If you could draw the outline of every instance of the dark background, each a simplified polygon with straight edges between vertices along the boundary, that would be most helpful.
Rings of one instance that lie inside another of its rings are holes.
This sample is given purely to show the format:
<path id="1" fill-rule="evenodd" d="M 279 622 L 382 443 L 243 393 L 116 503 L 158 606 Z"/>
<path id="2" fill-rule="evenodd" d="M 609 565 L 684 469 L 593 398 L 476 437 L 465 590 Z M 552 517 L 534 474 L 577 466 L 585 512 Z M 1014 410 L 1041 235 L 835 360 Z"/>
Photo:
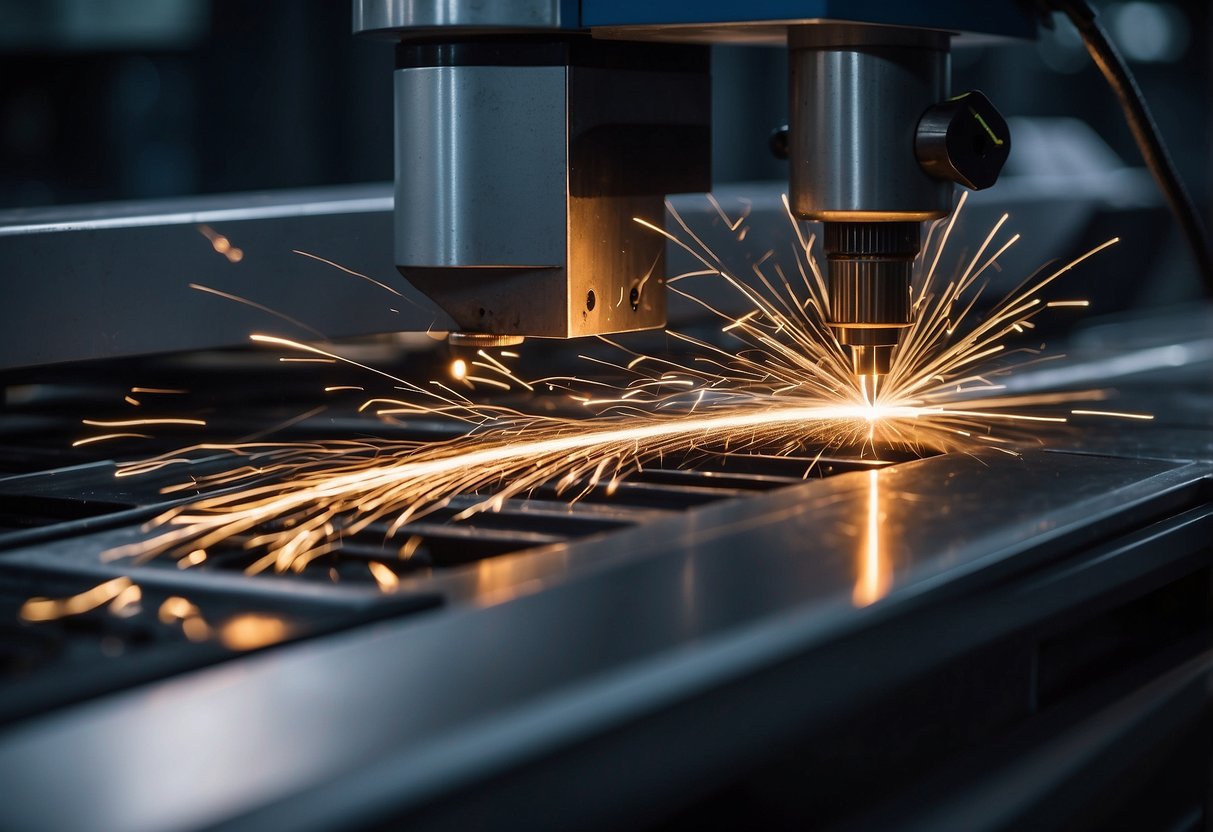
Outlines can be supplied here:
<path id="1" fill-rule="evenodd" d="M 391 47 L 351 36 L 349 3 L 333 0 L 0 0 L 0 208 L 391 180 Z M 1206 2 L 1101 2 L 1102 18 L 1131 61 L 1184 177 L 1203 206 L 1210 184 L 1210 12 Z M 1069 115 L 1087 121 L 1131 165 L 1139 161 L 1117 105 L 1070 27 L 1063 23 L 1037 41 L 961 48 L 954 55 L 954 87 L 985 90 L 1006 115 Z M 781 178 L 785 170 L 766 153 L 766 136 L 786 115 L 786 60 L 779 49 L 718 48 L 714 56 L 715 100 L 714 168 L 717 182 Z"/>

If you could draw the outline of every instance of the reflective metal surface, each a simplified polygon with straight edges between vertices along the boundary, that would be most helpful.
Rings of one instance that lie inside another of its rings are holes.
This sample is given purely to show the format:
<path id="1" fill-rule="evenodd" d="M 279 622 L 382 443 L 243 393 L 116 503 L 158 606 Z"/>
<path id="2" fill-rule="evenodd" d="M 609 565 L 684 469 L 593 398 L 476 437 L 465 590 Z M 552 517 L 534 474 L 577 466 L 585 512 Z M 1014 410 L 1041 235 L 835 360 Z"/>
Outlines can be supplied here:
<path id="1" fill-rule="evenodd" d="M 468 29 L 508 30 L 513 29 L 552 29 L 574 27 L 578 24 L 577 5 L 563 0 L 353 0 L 353 32 L 361 34 L 397 38 L 401 29 L 415 30 L 436 27 L 460 27 Z"/>
<path id="2" fill-rule="evenodd" d="M 565 199 L 566 187 L 566 68 L 557 66 L 525 67 L 458 66 L 405 68 L 395 71 L 396 263 L 404 267 L 475 267 L 560 268 L 564 263 L 566 243 Z M 543 303 L 548 299 L 536 296 L 530 302 Z"/>
<path id="3" fill-rule="evenodd" d="M 792 28 L 789 33 L 790 98 L 789 111 L 790 198 L 793 210 L 801 217 L 832 221 L 893 220 L 918 221 L 942 217 L 951 207 L 952 184 L 930 178 L 920 167 L 913 151 L 916 127 L 924 110 L 947 96 L 950 79 L 947 33 L 830 24 Z"/>
<path id="4" fill-rule="evenodd" d="M 652 47 L 641 47 L 637 62 L 616 67 L 596 65 L 600 55 L 618 61 L 622 47 L 610 44 L 583 60 L 573 46 L 563 64 L 536 66 L 424 66 L 396 70 L 396 262 L 402 274 L 443 309 L 463 332 L 562 338 L 652 328 L 665 323 L 665 240 L 636 220 L 662 227 L 665 193 L 707 188 L 709 99 L 705 55 L 695 53 L 686 67 L 645 69 Z"/>
<path id="5" fill-rule="evenodd" d="M 392 195 L 388 185 L 366 185 L 307 190 L 6 212 L 0 213 L 0 256 L 6 265 L 6 279 L 22 286 L 21 301 L 0 306 L 0 366 L 7 368 L 97 358 L 245 344 L 250 333 L 272 325 L 279 335 L 304 338 L 331 337 L 402 330 L 449 329 L 449 320 L 396 273 L 392 255 Z M 191 284 L 226 292 L 276 310 L 295 322 L 269 316 L 261 310 L 191 288 Z M 312 253 L 374 279 L 391 290 L 294 252 Z"/>
<path id="6" fill-rule="evenodd" d="M 704 509 L 595 541 L 518 556 L 519 571 L 507 562 L 443 582 L 442 590 L 468 604 L 436 616 L 294 646 L 28 723 L 0 736 L 0 770 L 9 788 L 32 798 L 0 806 L 4 824 L 30 829 L 117 828 L 136 830 L 214 823 L 290 797 L 274 817 L 297 828 L 325 828 L 341 818 L 370 818 L 388 804 L 404 805 L 581 737 L 735 675 L 804 650 L 936 592 L 1030 568 L 1037 560 L 1140 522 L 1186 484 L 1209 474 L 1209 469 L 1168 463 L 1033 453 L 1016 460 L 997 454 L 940 458 L 836 479 Z M 126 748 L 139 749 L 114 765 L 62 766 L 67 759 L 101 760 Z M 353 802 L 331 798 L 351 788 L 359 797 Z M 270 815 L 251 817 L 250 829 Z"/>
<path id="7" fill-rule="evenodd" d="M 1210 314 L 1204 309 L 1186 318 L 1165 316 L 1076 340 L 1073 360 L 1018 377 L 1016 390 L 1050 389 L 1049 371 L 1075 387 L 1102 377 L 1123 391 L 1115 406 L 1155 411 L 1158 423 L 1079 422 L 1080 431 L 1014 457 L 992 451 L 953 454 L 852 473 L 681 511 L 650 511 L 641 525 L 614 530 L 610 504 L 580 508 L 578 518 L 606 524 L 598 534 L 400 581 L 402 594 L 442 597 L 444 608 L 267 650 L 32 718 L 0 730 L 0 776 L 18 800 L 0 802 L 0 826 L 25 829 L 154 829 L 196 827 L 320 829 L 377 822 L 441 802 L 441 796 L 523 770 L 542 759 L 629 735 L 636 724 L 680 717 L 702 728 L 694 703 L 729 690 L 745 708 L 673 742 L 648 741 L 644 758 L 668 773 L 660 782 L 719 777 L 805 722 L 826 722 L 892 683 L 987 640 L 1012 638 L 1024 618 L 1107 597 L 1103 582 L 1146 587 L 1154 569 L 1199 569 L 1209 533 L 1209 482 L 1213 474 Z M 130 567 L 100 562 L 98 553 L 145 534 L 132 524 L 3 550 L 5 571 L 53 568 L 104 577 Z M 637 756 L 615 777 L 586 780 L 588 768 L 562 767 L 588 783 L 605 816 L 635 799 L 645 778 Z M 905 634 L 872 652 L 848 652 L 848 643 L 880 631 Z M 245 575 L 199 572 L 199 586 L 236 587 Z M 149 565 L 129 573 L 155 587 L 156 567 Z M 598 804 L 572 801 L 565 810 L 598 811 Z M 483 820 L 504 825 L 523 816 L 506 813 Z"/>

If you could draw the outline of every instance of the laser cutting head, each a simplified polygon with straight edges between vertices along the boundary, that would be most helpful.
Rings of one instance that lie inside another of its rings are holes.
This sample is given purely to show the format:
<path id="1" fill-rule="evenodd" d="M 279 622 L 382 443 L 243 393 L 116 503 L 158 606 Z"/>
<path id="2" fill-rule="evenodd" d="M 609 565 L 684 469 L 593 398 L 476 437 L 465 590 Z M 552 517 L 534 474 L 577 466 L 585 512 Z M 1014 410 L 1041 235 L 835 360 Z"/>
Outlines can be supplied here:
<path id="1" fill-rule="evenodd" d="M 828 23 L 793 27 L 789 33 L 791 83 L 789 137 L 790 203 L 797 216 L 824 222 L 823 246 L 827 258 L 828 322 L 850 355 L 855 376 L 887 375 L 903 332 L 912 324 L 911 283 L 924 222 L 944 217 L 952 207 L 953 182 L 980 189 L 994 183 L 1011 147 L 1005 122 L 984 96 L 973 91 L 948 99 L 950 33 L 932 30 Z"/>

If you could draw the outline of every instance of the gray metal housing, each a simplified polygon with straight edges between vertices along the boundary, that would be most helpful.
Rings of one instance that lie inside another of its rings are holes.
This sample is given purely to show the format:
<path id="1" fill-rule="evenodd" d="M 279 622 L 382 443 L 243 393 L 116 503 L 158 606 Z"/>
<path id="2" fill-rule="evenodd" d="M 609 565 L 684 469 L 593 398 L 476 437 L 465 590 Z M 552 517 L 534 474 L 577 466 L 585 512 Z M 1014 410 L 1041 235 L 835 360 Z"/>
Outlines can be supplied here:
<path id="1" fill-rule="evenodd" d="M 793 209 L 801 217 L 824 221 L 923 221 L 944 216 L 951 208 L 953 184 L 927 176 L 914 154 L 914 136 L 923 111 L 947 97 L 950 83 L 949 34 L 939 31 L 848 25 L 820 24 L 789 29 L 790 69 L 790 197 Z"/>
<path id="2" fill-rule="evenodd" d="M 705 54 L 698 68 L 644 68 L 643 59 L 658 47 L 609 44 L 610 64 L 575 57 L 562 64 L 492 65 L 407 66 L 396 70 L 396 262 L 402 274 L 448 313 L 462 331 L 561 338 L 659 327 L 665 323 L 664 238 L 636 220 L 662 227 L 665 194 L 710 188 L 710 97 Z M 620 47 L 642 62 L 636 66 L 619 63 Z"/>

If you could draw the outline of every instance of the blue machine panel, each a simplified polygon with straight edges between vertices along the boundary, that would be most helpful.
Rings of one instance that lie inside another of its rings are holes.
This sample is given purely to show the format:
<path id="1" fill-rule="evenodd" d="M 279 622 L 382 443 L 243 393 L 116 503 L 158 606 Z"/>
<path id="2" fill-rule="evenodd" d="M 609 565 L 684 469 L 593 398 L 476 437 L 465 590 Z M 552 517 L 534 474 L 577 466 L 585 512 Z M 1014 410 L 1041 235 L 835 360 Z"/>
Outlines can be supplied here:
<path id="1" fill-rule="evenodd" d="M 1027 38 L 1034 37 L 1035 25 L 1013 0 L 932 0 L 928 2 L 907 2 L 903 0 L 749 0 L 742 2 L 730 0 L 581 0 L 581 27 L 645 25 L 685 25 L 805 19 L 832 19 L 872 23 L 913 26 L 954 31 Z"/>

